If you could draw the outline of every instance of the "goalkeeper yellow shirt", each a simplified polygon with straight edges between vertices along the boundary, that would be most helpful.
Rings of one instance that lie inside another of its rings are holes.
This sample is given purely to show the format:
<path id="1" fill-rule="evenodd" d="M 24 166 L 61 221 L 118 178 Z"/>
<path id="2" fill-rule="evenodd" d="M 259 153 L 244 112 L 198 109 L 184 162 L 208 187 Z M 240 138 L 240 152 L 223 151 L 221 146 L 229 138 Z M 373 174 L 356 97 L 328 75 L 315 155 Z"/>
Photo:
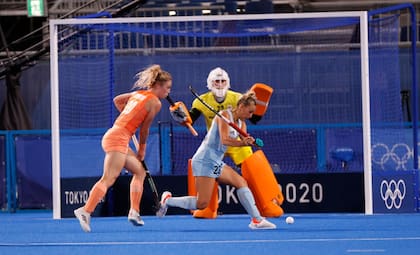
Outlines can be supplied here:
<path id="1" fill-rule="evenodd" d="M 236 107 L 237 103 L 243 94 L 229 90 L 228 90 L 224 101 L 220 103 L 216 101 L 214 96 L 212 92 L 210 91 L 201 95 L 200 94 L 200 98 L 208 104 L 214 109 L 218 112 L 222 110 L 229 109 Z M 212 121 L 216 114 L 210 110 L 197 99 L 195 99 L 192 104 L 192 108 L 195 108 L 201 112 L 205 119 L 207 130 L 210 128 Z"/>

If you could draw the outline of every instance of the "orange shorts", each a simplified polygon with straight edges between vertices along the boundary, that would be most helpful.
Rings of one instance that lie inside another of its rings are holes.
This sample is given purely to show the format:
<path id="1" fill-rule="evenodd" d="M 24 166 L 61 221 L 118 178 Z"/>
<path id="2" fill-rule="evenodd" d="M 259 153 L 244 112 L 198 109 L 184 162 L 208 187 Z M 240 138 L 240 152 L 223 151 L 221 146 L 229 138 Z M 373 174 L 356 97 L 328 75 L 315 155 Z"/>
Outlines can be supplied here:
<path id="1" fill-rule="evenodd" d="M 105 134 L 102 139 L 102 147 L 105 152 L 117 151 L 122 153 L 127 154 L 128 150 L 129 141 L 132 135 L 127 129 L 116 126 L 114 126 L 108 130 Z"/>

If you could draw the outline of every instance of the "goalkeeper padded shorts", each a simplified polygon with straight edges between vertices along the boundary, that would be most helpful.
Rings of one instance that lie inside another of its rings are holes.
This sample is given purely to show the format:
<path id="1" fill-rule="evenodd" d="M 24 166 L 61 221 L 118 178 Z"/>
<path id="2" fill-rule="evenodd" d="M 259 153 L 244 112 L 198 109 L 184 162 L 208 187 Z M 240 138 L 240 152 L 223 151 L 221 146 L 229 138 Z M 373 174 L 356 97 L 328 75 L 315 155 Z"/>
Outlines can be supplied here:
<path id="1" fill-rule="evenodd" d="M 225 154 L 231 158 L 235 165 L 239 165 L 246 159 L 252 155 L 253 153 L 251 146 L 247 146 L 239 147 L 228 146 Z"/>

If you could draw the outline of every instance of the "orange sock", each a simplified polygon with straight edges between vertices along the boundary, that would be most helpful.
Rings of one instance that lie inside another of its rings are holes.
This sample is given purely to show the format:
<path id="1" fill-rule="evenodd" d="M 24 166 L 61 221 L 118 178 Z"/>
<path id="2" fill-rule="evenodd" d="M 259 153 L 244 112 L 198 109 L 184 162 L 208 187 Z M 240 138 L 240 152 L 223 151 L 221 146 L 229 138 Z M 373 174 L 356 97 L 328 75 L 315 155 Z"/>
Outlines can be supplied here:
<path id="1" fill-rule="evenodd" d="M 107 188 L 103 183 L 99 182 L 97 182 L 92 188 L 90 192 L 90 195 L 84 207 L 86 212 L 91 213 L 94 211 L 97 205 L 101 200 L 104 196 L 106 194 Z"/>
<path id="2" fill-rule="evenodd" d="M 138 212 L 140 212 L 140 201 L 142 196 L 143 190 L 143 186 L 141 182 L 138 178 L 133 177 L 133 178 L 130 184 L 130 207 Z"/>

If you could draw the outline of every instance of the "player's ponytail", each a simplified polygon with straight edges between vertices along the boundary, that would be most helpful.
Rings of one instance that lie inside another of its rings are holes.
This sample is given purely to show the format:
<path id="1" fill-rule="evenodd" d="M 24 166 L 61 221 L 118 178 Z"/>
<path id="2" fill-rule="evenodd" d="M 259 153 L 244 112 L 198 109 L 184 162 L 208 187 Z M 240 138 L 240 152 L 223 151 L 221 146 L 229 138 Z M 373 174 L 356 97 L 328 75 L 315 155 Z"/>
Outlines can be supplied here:
<path id="1" fill-rule="evenodd" d="M 150 66 L 146 69 L 136 74 L 136 76 L 138 79 L 136 83 L 135 83 L 133 87 L 138 88 L 145 88 L 149 89 L 153 87 L 157 82 L 164 82 L 172 79 L 171 75 L 167 72 L 161 69 L 160 65 L 155 64 Z"/>

